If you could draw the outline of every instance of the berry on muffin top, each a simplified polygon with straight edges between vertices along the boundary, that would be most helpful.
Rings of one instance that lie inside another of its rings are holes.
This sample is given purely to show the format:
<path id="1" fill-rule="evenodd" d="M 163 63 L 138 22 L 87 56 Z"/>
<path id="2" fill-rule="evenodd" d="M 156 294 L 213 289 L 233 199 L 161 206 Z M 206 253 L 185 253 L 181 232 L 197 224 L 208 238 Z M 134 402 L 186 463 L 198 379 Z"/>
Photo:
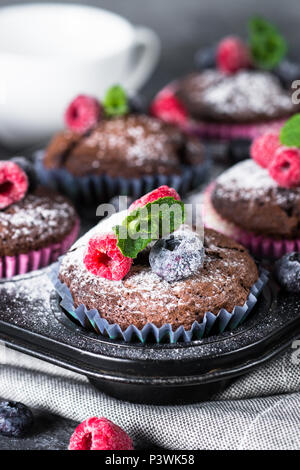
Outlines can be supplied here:
<path id="1" fill-rule="evenodd" d="M 253 141 L 250 152 L 251 156 L 256 163 L 262 167 L 267 169 L 271 177 L 279 186 L 287 188 L 300 187 L 300 114 L 296 114 L 286 122 L 279 133 L 269 132 L 259 137 Z"/>

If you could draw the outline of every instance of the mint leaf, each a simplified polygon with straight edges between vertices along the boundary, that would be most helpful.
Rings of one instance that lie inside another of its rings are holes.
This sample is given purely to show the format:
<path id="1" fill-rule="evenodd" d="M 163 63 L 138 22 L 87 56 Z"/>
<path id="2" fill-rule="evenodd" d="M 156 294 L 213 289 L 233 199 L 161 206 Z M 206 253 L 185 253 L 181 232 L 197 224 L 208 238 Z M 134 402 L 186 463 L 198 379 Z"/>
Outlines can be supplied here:
<path id="1" fill-rule="evenodd" d="M 287 121 L 281 129 L 280 136 L 280 140 L 283 145 L 290 147 L 296 147 L 300 148 L 300 113 L 299 113 L 297 114 L 296 114 Z"/>
<path id="2" fill-rule="evenodd" d="M 129 107 L 127 95 L 124 89 L 120 85 L 115 85 L 108 89 L 102 103 L 105 113 L 108 117 L 121 116 L 127 114 L 129 110 Z"/>
<path id="3" fill-rule="evenodd" d="M 184 223 L 185 217 L 185 212 L 184 203 L 171 197 L 158 198 L 159 199 L 133 211 L 125 218 L 121 225 L 115 226 L 113 229 L 117 236 L 118 241 L 117 245 L 124 256 L 132 258 L 136 258 L 139 252 L 146 248 L 151 241 L 168 235 L 179 228 L 180 225 Z"/>
<path id="4" fill-rule="evenodd" d="M 249 29 L 249 41 L 252 57 L 255 64 L 261 68 L 266 69 L 272 69 L 283 59 L 287 51 L 287 44 L 285 40 L 274 25 L 262 18 L 257 16 L 250 19 L 248 27 Z"/>

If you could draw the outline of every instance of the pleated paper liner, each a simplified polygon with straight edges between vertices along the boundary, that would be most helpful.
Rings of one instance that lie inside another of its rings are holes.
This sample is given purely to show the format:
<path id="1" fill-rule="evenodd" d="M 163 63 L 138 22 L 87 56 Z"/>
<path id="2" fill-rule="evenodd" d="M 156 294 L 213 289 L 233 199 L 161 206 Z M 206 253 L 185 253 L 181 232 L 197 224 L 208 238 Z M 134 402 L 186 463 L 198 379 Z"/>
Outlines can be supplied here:
<path id="1" fill-rule="evenodd" d="M 241 229 L 237 226 L 221 217 L 212 205 L 210 196 L 215 184 L 211 183 L 205 192 L 203 202 L 203 218 L 204 226 L 215 230 L 232 238 L 244 246 L 256 257 L 260 258 L 277 259 L 288 253 L 295 251 L 300 251 L 300 239 L 288 240 L 290 239 L 284 239 L 278 240 L 273 238 L 255 234 Z"/>
<path id="2" fill-rule="evenodd" d="M 44 150 L 36 152 L 34 159 L 35 161 L 35 169 L 39 180 L 42 185 L 49 187 L 68 196 L 74 202 L 82 206 L 94 206 L 103 202 L 108 202 L 113 196 L 126 195 L 136 199 L 162 185 L 167 185 L 174 188 L 182 197 L 188 192 L 196 188 L 207 179 L 210 167 L 210 159 L 208 154 L 206 155 L 203 164 L 192 166 L 182 166 L 182 174 L 178 175 L 160 175 L 146 176 L 139 178 L 112 178 L 106 175 L 91 175 L 80 177 L 74 176 L 65 169 L 53 169 L 49 170 L 44 167 L 43 162 Z"/>
<path id="3" fill-rule="evenodd" d="M 260 271 L 259 279 L 251 288 L 247 299 L 243 306 L 235 306 L 232 312 L 228 312 L 226 309 L 221 309 L 217 315 L 210 312 L 206 312 L 202 321 L 200 322 L 195 321 L 188 331 L 182 326 L 173 331 L 171 324 L 166 324 L 158 328 L 153 323 L 147 323 L 141 330 L 131 324 L 125 331 L 117 324 L 111 324 L 105 319 L 101 317 L 101 312 L 95 309 L 89 310 L 83 305 L 75 308 L 72 296 L 67 286 L 58 280 L 59 263 L 56 263 L 50 271 L 50 278 L 56 291 L 61 299 L 60 304 L 63 310 L 80 323 L 83 328 L 92 329 L 96 334 L 104 336 L 114 340 L 120 340 L 128 343 L 138 341 L 142 343 L 153 343 L 167 342 L 171 343 L 182 342 L 188 342 L 202 338 L 211 334 L 221 333 L 227 330 L 232 330 L 240 325 L 248 316 L 256 304 L 260 293 L 268 280 L 268 272 L 264 270 Z"/>
<path id="4" fill-rule="evenodd" d="M 77 238 L 79 230 L 79 220 L 77 219 L 72 230 L 61 242 L 55 243 L 41 249 L 31 251 L 27 253 L 13 256 L 4 256 L 0 257 L 0 278 L 10 278 L 16 275 L 22 274 L 45 267 L 54 262 L 71 247 Z"/>

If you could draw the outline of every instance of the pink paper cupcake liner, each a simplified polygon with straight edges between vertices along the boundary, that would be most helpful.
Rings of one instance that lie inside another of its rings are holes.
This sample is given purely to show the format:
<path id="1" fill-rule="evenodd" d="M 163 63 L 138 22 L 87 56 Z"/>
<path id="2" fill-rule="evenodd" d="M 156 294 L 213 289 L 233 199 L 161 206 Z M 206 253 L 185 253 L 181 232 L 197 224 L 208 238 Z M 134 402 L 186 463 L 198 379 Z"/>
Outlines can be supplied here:
<path id="1" fill-rule="evenodd" d="M 228 140 L 235 139 L 249 139 L 251 140 L 259 136 L 268 131 L 279 131 L 286 120 L 284 119 L 270 121 L 252 124 L 224 124 L 205 122 L 198 121 L 188 123 L 185 131 L 203 138 L 211 138 Z"/>
<path id="2" fill-rule="evenodd" d="M 183 130 L 189 134 L 196 135 L 201 138 L 225 140 L 240 139 L 249 139 L 251 140 L 259 136 L 268 131 L 278 131 L 286 121 L 286 119 L 280 119 L 256 123 L 244 124 L 232 124 L 202 121 L 188 119 L 188 121 L 181 126 Z M 177 85 L 178 87 L 176 80 L 162 89 L 156 96 L 154 100 L 166 93 L 176 93 Z"/>
<path id="3" fill-rule="evenodd" d="M 14 256 L 4 256 L 0 257 L 0 278 L 10 278 L 16 275 L 19 275 L 45 267 L 54 262 L 72 246 L 78 236 L 79 228 L 79 220 L 77 219 L 72 230 L 61 242 L 50 245 L 39 250 L 33 250 L 25 254 L 21 254 Z"/>
<path id="4" fill-rule="evenodd" d="M 278 240 L 270 237 L 266 237 L 242 230 L 234 224 L 222 218 L 216 211 L 211 202 L 211 193 L 214 187 L 214 183 L 211 183 L 204 193 L 203 206 L 203 220 L 205 228 L 211 228 L 230 237 L 244 246 L 255 256 L 259 258 L 264 258 L 277 259 L 288 253 L 295 251 L 300 251 L 300 239 L 289 240 L 287 239 Z"/>

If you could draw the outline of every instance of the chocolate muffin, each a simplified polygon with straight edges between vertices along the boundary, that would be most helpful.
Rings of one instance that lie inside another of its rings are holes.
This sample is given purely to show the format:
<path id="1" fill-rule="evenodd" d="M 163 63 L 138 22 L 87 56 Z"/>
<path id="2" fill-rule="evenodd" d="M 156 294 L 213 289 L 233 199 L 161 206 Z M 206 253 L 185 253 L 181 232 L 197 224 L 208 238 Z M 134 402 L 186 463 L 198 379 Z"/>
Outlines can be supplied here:
<path id="1" fill-rule="evenodd" d="M 189 75 L 178 82 L 176 94 L 186 107 L 193 118 L 197 120 L 220 123 L 233 123 L 246 124 L 266 122 L 285 119 L 295 112 L 298 107 L 293 104 L 289 93 L 282 86 L 275 76 L 267 72 L 252 70 L 242 70 L 232 75 L 226 75 L 215 69 L 209 69 L 202 72 Z"/>
<path id="2" fill-rule="evenodd" d="M 87 241 L 91 233 L 80 239 L 66 255 L 63 259 L 59 273 L 59 280 L 69 288 L 76 308 L 83 303 L 88 309 L 97 309 L 103 318 L 111 324 L 118 323 L 123 330 L 132 324 L 141 329 L 147 323 L 151 322 L 158 327 L 168 323 L 174 328 L 181 326 L 189 330 L 195 321 L 201 322 L 205 313 L 209 311 L 216 314 L 223 308 L 231 312 L 236 305 L 243 305 L 248 297 L 251 288 L 258 278 L 258 272 L 255 263 L 243 247 L 230 239 L 212 230 L 207 230 L 205 234 L 205 255 L 204 264 L 200 272 L 188 278 L 168 283 L 152 271 L 150 266 L 143 260 L 141 265 L 137 259 L 128 274 L 120 281 L 111 281 L 92 274 L 87 270 L 83 262 Z M 108 227 L 99 225 L 94 231 L 106 231 Z M 114 218 L 111 223 L 116 223 Z"/>
<path id="3" fill-rule="evenodd" d="M 165 108 L 172 105 L 177 113 L 181 112 L 181 118 L 178 124 L 186 132 L 191 135 L 196 135 L 206 140 L 220 141 L 225 144 L 225 156 L 236 161 L 247 157 L 251 140 L 270 130 L 278 131 L 286 119 L 300 110 L 300 105 L 293 105 L 290 92 L 284 88 L 276 76 L 268 72 L 250 69 L 240 70 L 233 74 L 225 74 L 217 69 L 207 69 L 200 72 L 193 73 L 168 85 L 157 95 L 151 107 L 154 115 L 163 120 L 171 120 L 173 112 L 166 113 Z"/>
<path id="4" fill-rule="evenodd" d="M 24 198 L 0 211 L 0 277 L 9 277 L 43 267 L 54 261 L 70 247 L 77 237 L 79 225 L 75 210 L 71 203 L 64 197 L 56 193 L 50 193 L 41 187 L 32 192 L 28 193 Z"/>
<path id="5" fill-rule="evenodd" d="M 130 114 L 124 116 L 108 119 L 102 119 L 88 134 L 80 135 L 69 130 L 65 130 L 54 137 L 46 150 L 43 162 L 46 169 L 53 169 L 64 168 L 72 175 L 80 177 L 88 175 L 107 175 L 112 178 L 121 176 L 125 178 L 137 178 L 147 175 L 180 175 L 183 171 L 183 166 L 201 165 L 204 160 L 204 147 L 196 138 L 186 136 L 175 127 L 164 123 L 146 115 Z"/>
<path id="6" fill-rule="evenodd" d="M 64 197 L 55 193 L 51 193 L 43 188 L 39 188 L 32 193 L 27 194 L 26 197 L 17 203 L 11 205 L 0 212 L 0 256 L 12 256 L 19 254 L 37 250 L 49 245 L 61 242 L 74 228 L 77 218 L 75 210 L 71 203 Z"/>
<path id="7" fill-rule="evenodd" d="M 213 190 L 210 197 L 213 207 L 222 218 L 234 224 L 238 227 L 246 231 L 259 235 L 276 239 L 295 239 L 300 237 L 300 187 L 290 188 L 280 187 L 269 175 L 268 170 L 261 167 L 254 162 L 251 158 L 234 166 L 225 172 L 217 179 Z"/>

